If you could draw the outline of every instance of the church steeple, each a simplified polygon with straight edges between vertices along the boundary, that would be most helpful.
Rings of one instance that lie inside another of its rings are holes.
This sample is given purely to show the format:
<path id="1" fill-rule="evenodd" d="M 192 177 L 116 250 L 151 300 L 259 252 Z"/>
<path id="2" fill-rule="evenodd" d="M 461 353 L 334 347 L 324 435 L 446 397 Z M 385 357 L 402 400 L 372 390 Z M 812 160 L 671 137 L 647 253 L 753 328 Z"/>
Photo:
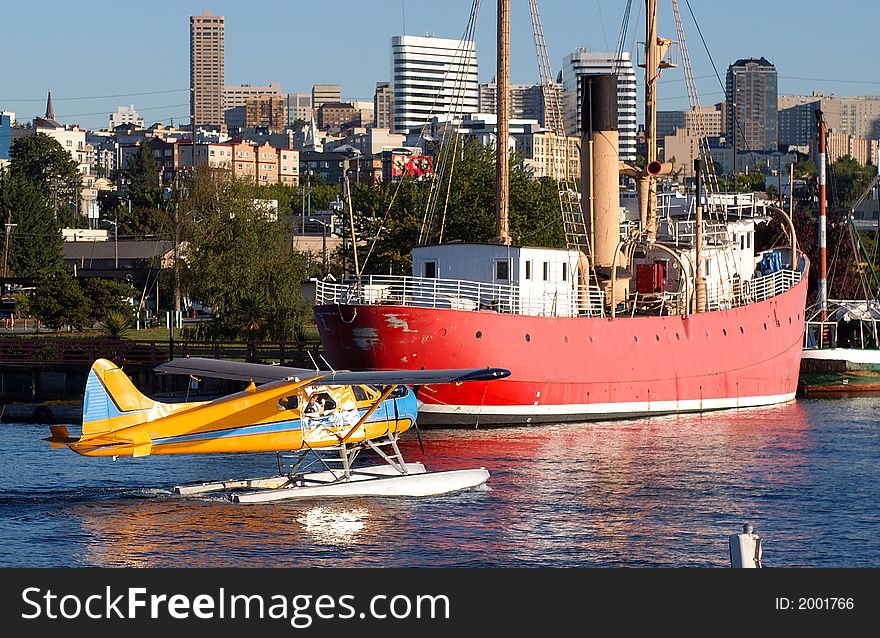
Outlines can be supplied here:
<path id="1" fill-rule="evenodd" d="M 49 90 L 48 93 L 47 103 L 46 110 L 45 118 L 48 120 L 55 120 L 54 110 L 53 107 L 51 94 L 51 90 Z"/>

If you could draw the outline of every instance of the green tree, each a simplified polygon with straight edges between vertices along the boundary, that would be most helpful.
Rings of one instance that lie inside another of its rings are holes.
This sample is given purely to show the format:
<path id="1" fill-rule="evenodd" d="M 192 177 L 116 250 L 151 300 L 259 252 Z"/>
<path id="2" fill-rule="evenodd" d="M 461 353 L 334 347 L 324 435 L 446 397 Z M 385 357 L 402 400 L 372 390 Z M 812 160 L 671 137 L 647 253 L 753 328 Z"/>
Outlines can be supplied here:
<path id="1" fill-rule="evenodd" d="M 6 171 L 0 170 L 0 218 L 4 223 L 9 222 L 15 224 L 11 231 L 7 264 L 7 271 L 14 276 L 23 277 L 36 277 L 49 274 L 61 268 L 63 261 L 63 240 L 57 219 L 42 193 L 30 182 L 24 178 Z"/>
<path id="2" fill-rule="evenodd" d="M 837 159 L 832 165 L 829 178 L 828 200 L 835 206 L 848 208 L 854 201 L 860 197 L 876 173 L 874 167 L 864 166 L 850 156 L 846 155 Z"/>
<path id="3" fill-rule="evenodd" d="M 38 319 L 51 329 L 59 330 L 67 326 L 74 330 L 79 331 L 92 325 L 89 302 L 77 281 L 63 271 L 57 271 L 51 275 L 42 277 L 36 282 L 36 289 L 30 301 L 30 307 L 31 315 Z"/>
<path id="4" fill-rule="evenodd" d="M 89 303 L 89 316 L 92 323 L 96 323 L 104 320 L 110 312 L 118 314 L 126 314 L 130 317 L 133 312 L 131 299 L 136 297 L 138 293 L 130 283 L 111 279 L 95 278 L 84 279 L 81 285 L 82 291 Z"/>
<path id="5" fill-rule="evenodd" d="M 326 183 L 319 175 L 312 175 L 307 180 L 306 176 L 300 176 L 301 184 L 291 192 L 290 205 L 290 211 L 298 220 L 304 214 L 321 210 L 327 210 L 330 203 L 341 196 L 339 185 Z"/>
<path id="6" fill-rule="evenodd" d="M 365 273 L 389 273 L 408 274 L 411 267 L 410 251 L 415 245 L 447 241 L 487 242 L 496 235 L 495 190 L 495 148 L 482 146 L 472 139 L 449 147 L 450 159 L 447 163 L 443 155 L 445 149 L 435 149 L 434 167 L 438 170 L 446 162 L 445 175 L 433 182 L 429 179 L 419 181 L 409 180 L 372 186 L 358 184 L 352 185 L 356 235 L 368 244 L 369 260 L 361 255 L 361 263 Z M 535 179 L 524 169 L 521 155 L 515 154 L 511 157 L 509 177 L 510 191 L 510 236 L 515 243 L 560 247 L 565 245 L 556 182 L 550 178 Z"/>
<path id="7" fill-rule="evenodd" d="M 163 200 L 159 179 L 159 167 L 148 144 L 143 142 L 138 145 L 138 152 L 129 159 L 128 168 L 124 171 L 125 178 L 129 181 L 128 190 L 129 202 L 121 201 L 118 208 L 114 211 L 112 221 L 118 223 L 120 235 L 127 235 L 139 237 L 170 237 L 172 224 L 168 211 L 162 206 Z"/>
<path id="8" fill-rule="evenodd" d="M 75 225 L 77 220 L 75 215 L 81 184 L 81 178 L 76 162 L 68 151 L 62 147 L 58 141 L 42 133 L 17 138 L 10 148 L 10 170 L 12 174 L 24 178 L 38 188 L 54 211 L 61 225 L 68 226 Z"/>
<path id="9" fill-rule="evenodd" d="M 287 340 L 297 338 L 311 313 L 300 294 L 300 283 L 305 273 L 305 258 L 293 249 L 291 242 L 292 227 L 279 215 L 277 222 L 270 219 L 254 202 L 261 190 L 251 184 L 212 172 L 203 170 L 195 172 L 186 185 L 186 196 L 178 203 L 190 240 L 184 255 L 182 282 L 189 296 L 210 306 L 215 312 L 214 320 L 202 328 L 201 337 Z"/>
<path id="10" fill-rule="evenodd" d="M 138 146 L 138 152 L 129 159 L 128 167 L 124 172 L 125 178 L 129 180 L 128 191 L 133 207 L 146 208 L 154 208 L 162 201 L 162 192 L 159 183 L 159 168 L 152 151 L 146 142 L 140 142 Z"/>

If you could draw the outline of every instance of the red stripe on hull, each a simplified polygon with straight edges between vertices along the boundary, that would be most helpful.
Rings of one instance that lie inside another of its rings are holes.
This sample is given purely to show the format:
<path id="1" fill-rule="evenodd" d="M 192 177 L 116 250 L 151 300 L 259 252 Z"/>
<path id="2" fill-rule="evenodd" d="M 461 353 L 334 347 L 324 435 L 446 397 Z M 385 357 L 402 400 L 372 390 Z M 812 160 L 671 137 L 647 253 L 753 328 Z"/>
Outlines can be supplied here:
<path id="1" fill-rule="evenodd" d="M 459 418 L 448 418 L 448 423 L 475 423 L 477 415 L 507 412 L 495 417 L 482 416 L 480 423 L 519 423 L 531 421 L 580 420 L 659 412 L 674 412 L 779 402 L 796 392 L 801 355 L 807 278 L 788 291 L 769 300 L 727 310 L 680 316 L 645 316 L 609 318 L 560 318 L 388 305 L 322 305 L 313 309 L 328 361 L 338 369 L 401 369 L 479 367 L 491 366 L 511 369 L 511 376 L 505 380 L 422 389 L 418 397 L 428 405 L 465 405 Z M 597 410 L 572 411 L 564 406 L 597 406 Z"/>

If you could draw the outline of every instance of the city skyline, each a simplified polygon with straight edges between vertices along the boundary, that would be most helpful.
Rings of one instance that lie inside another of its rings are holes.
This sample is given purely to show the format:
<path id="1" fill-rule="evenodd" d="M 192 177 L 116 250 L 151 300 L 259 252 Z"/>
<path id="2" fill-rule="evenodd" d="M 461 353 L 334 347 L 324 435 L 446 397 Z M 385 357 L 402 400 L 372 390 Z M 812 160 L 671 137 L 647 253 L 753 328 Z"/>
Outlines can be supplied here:
<path id="1" fill-rule="evenodd" d="M 126 6 L 101 0 L 82 6 L 46 1 L 40 21 L 34 21 L 30 7 L 19 5 L 4 6 L 4 16 L 19 28 L 9 30 L 0 48 L 5 64 L 0 90 L 0 110 L 12 111 L 20 121 L 28 121 L 45 110 L 46 91 L 51 90 L 60 122 L 104 129 L 117 106 L 133 104 L 149 125 L 156 122 L 183 124 L 189 120 L 189 17 L 207 11 L 226 18 L 226 85 L 280 83 L 284 92 L 309 92 L 313 84 L 341 84 L 343 98 L 371 100 L 376 82 L 389 81 L 390 39 L 401 34 L 459 38 L 464 32 L 472 0 L 449 0 L 442 12 L 418 2 L 389 0 L 378 7 L 345 0 L 336 3 L 332 23 L 319 4 L 264 2 L 244 6 L 230 1 L 155 3 L 153 18 Z M 818 91 L 838 95 L 880 95 L 880 82 L 865 51 L 871 49 L 871 27 L 880 15 L 880 7 L 846 0 L 834 4 L 834 11 L 819 15 L 819 2 L 771 3 L 743 0 L 735 12 L 712 3 L 684 2 L 679 5 L 702 104 L 722 101 L 723 89 L 715 75 L 716 69 L 722 82 L 728 65 L 740 58 L 764 56 L 778 68 L 780 95 L 797 95 Z M 540 6 L 553 72 L 558 72 L 565 56 L 582 46 L 597 52 L 615 50 L 625 3 L 620 0 L 598 0 L 582 3 L 566 0 L 543 1 Z M 526 0 L 514 0 L 512 10 L 511 82 L 536 82 L 537 67 Z M 483 0 L 476 35 L 480 83 L 487 83 L 494 77 L 495 2 Z M 659 109 L 687 109 L 683 70 L 672 69 L 661 79 Z M 634 53 L 645 21 L 641 2 L 635 2 L 624 50 Z M 661 1 L 660 35 L 676 39 L 670 3 Z M 714 71 L 690 15 L 692 7 L 716 65 Z M 831 45 L 825 32 L 848 34 Z"/>

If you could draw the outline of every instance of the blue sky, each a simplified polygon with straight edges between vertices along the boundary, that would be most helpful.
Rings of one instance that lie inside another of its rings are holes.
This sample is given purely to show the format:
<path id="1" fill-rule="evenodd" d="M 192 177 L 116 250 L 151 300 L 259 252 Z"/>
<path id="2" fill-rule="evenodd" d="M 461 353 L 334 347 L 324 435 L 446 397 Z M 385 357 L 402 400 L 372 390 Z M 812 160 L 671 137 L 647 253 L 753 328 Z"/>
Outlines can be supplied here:
<path id="1" fill-rule="evenodd" d="M 473 0 L 339 0 L 307 1 L 155 0 L 149 3 L 45 0 L 39 3 L 5 3 L 0 11 L 0 110 L 10 110 L 25 121 L 44 111 L 46 91 L 51 88 L 58 120 L 91 128 L 104 127 L 117 105 L 134 104 L 149 123 L 188 120 L 189 53 L 188 18 L 207 10 L 226 19 L 226 84 L 281 82 L 283 91 L 306 92 L 316 83 L 341 83 L 344 99 L 371 99 L 377 81 L 389 80 L 390 38 L 403 33 L 457 38 L 463 34 Z M 739 58 L 764 56 L 778 67 L 781 94 L 802 94 L 817 90 L 840 95 L 880 95 L 880 42 L 876 36 L 880 23 L 880 3 L 873 0 L 838 0 L 830 4 L 809 0 L 678 0 L 702 104 L 720 101 L 723 94 L 687 5 L 691 5 L 722 80 L 728 64 Z M 539 4 L 554 73 L 560 68 L 564 56 L 580 46 L 599 51 L 615 49 L 626 2 L 622 0 L 541 0 Z M 511 81 L 535 82 L 537 70 L 527 0 L 512 0 Z M 477 32 L 480 81 L 489 81 L 495 73 L 495 0 L 482 0 Z M 686 90 L 681 69 L 667 70 L 660 85 L 660 109 L 686 108 Z M 634 51 L 644 28 L 643 1 L 635 0 L 625 50 Z M 677 40 L 670 0 L 660 0 L 660 34 Z"/>

